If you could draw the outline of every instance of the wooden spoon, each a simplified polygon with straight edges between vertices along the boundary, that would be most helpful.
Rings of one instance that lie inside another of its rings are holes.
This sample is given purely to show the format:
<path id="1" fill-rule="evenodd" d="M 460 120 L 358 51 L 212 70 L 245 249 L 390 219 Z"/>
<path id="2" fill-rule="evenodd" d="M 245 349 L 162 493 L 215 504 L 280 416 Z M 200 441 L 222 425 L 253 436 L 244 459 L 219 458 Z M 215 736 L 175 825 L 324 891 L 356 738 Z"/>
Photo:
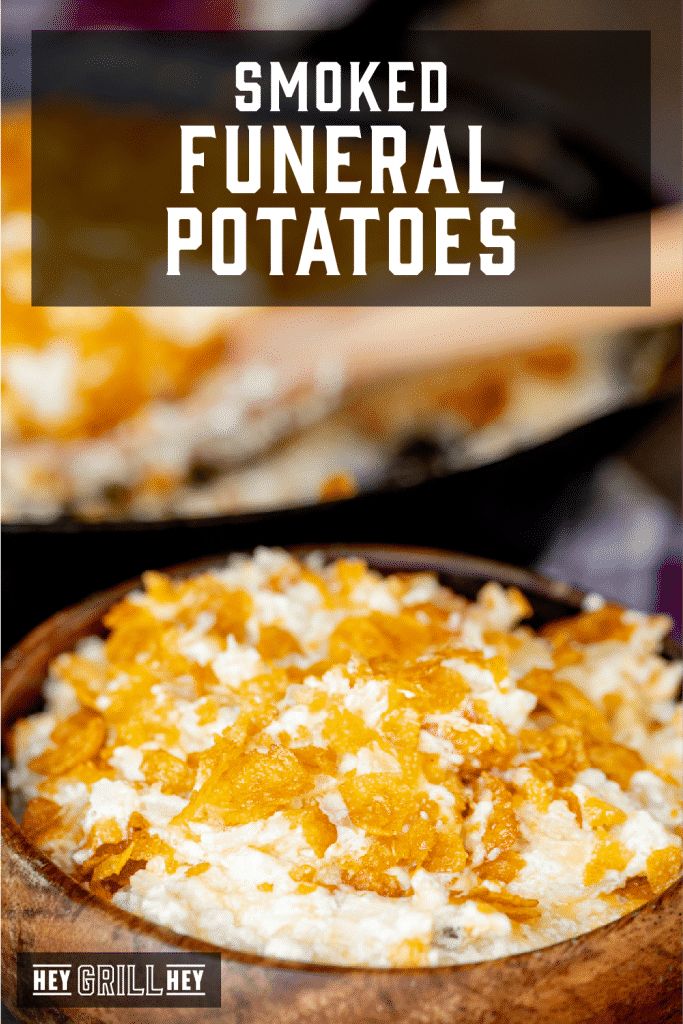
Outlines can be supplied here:
<path id="1" fill-rule="evenodd" d="M 542 343 L 553 337 L 653 326 L 677 320 L 683 315 L 683 206 L 673 206 L 651 213 L 651 300 L 648 306 L 597 306 L 525 307 L 449 306 L 318 307 L 259 310 L 248 313 L 235 325 L 235 351 L 237 359 L 285 367 L 288 375 L 307 383 L 320 360 L 336 361 L 344 370 L 347 384 L 353 386 L 381 377 L 417 371 L 467 358 L 505 354 L 516 349 Z M 565 235 L 562 240 L 543 248 L 529 265 L 518 285 L 533 277 L 537 291 L 547 284 L 549 294 L 560 279 L 579 282 L 600 265 L 605 295 L 618 284 L 622 295 L 632 281 L 635 290 L 638 270 L 632 260 L 632 232 L 642 229 L 644 215 L 603 222 Z M 473 296 L 486 287 L 473 281 Z"/>

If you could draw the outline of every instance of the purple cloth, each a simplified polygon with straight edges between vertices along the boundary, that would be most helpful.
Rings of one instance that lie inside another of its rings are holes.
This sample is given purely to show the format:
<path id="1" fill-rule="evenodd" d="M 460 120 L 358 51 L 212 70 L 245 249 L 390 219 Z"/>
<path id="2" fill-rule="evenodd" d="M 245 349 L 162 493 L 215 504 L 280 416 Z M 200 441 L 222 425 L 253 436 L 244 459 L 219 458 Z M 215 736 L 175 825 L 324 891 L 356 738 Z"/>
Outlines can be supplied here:
<path id="1" fill-rule="evenodd" d="M 536 567 L 541 572 L 639 610 L 664 612 L 672 616 L 676 625 L 676 635 L 681 636 L 681 542 L 683 535 L 683 525 L 670 504 L 658 494 L 626 463 L 616 460 L 605 463 L 597 472 L 590 501 L 579 517 L 561 530 Z"/>

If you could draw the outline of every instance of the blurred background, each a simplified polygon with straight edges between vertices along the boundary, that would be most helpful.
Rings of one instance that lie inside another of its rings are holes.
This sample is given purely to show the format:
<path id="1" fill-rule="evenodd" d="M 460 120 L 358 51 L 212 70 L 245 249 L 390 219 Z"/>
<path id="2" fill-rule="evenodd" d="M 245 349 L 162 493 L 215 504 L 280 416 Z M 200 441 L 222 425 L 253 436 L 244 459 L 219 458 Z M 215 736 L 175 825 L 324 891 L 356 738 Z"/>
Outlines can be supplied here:
<path id="1" fill-rule="evenodd" d="M 303 381 L 281 364 L 239 359 L 237 342 L 244 310 L 31 308 L 29 40 L 33 28 L 277 28 L 314 30 L 351 23 L 370 38 L 397 21 L 396 4 L 350 0 L 245 1 L 241 3 L 7 2 L 3 14 L 3 495 L 5 648 L 51 612 L 93 591 L 153 567 L 258 544 L 370 541 L 445 547 L 527 566 L 638 608 L 666 610 L 680 623 L 681 563 L 680 466 L 680 322 L 581 332 L 555 325 L 547 337 L 468 355 L 350 385 L 346 366 L 329 351 L 312 351 L 311 371 Z M 646 29 L 652 32 L 652 181 L 643 192 L 644 169 L 620 142 L 619 126 L 583 122 L 580 152 L 586 181 L 573 194 L 572 216 L 594 221 L 680 203 L 680 9 L 677 2 L 636 0 L 536 0 L 471 0 L 460 3 L 404 4 L 406 27 L 482 29 Z M 547 107 L 541 101 L 537 117 L 550 151 L 567 126 L 542 121 Z M 536 216 L 538 233 L 570 214 L 559 203 Z M 277 311 L 269 311 L 268 332 L 278 335 Z M 618 177 L 619 196 L 608 190 Z"/>

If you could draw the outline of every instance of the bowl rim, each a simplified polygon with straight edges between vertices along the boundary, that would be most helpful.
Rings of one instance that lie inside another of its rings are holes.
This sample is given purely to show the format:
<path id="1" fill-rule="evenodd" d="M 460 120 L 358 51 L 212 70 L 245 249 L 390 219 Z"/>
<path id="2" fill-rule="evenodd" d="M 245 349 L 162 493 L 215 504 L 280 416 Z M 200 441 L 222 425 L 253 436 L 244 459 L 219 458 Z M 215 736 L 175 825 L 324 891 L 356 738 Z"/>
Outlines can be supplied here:
<path id="1" fill-rule="evenodd" d="M 679 877 L 664 891 L 634 910 L 596 928 L 542 947 L 507 956 L 458 964 L 415 968 L 349 966 L 275 958 L 233 949 L 178 932 L 134 914 L 96 896 L 59 867 L 28 839 L 10 810 L 3 784 L 0 814 L 3 846 L 7 845 L 26 865 L 73 902 L 107 916 L 133 932 L 148 936 L 165 945 L 194 952 L 218 954 L 224 961 L 270 969 L 345 975 L 361 973 L 415 975 L 442 975 L 500 962 L 521 966 L 550 950 L 558 951 L 562 947 L 576 949 L 586 937 L 626 926 L 629 921 L 648 908 L 656 909 L 683 887 L 683 877 Z M 463 573 L 475 579 L 484 578 L 519 587 L 531 598 L 551 600 L 567 605 L 569 614 L 580 611 L 587 592 L 531 570 L 484 558 L 434 548 L 392 544 L 350 543 L 292 545 L 282 548 L 298 558 L 319 551 L 327 558 L 360 556 L 372 560 L 394 563 L 380 572 L 400 571 L 400 562 L 413 562 L 406 571 Z M 5 716 L 4 696 L 10 679 L 26 655 L 45 647 L 51 632 L 76 613 L 109 606 L 140 585 L 140 576 L 97 592 L 55 613 L 34 628 L 2 658 L 2 736 L 14 723 Z M 230 555 L 250 552 L 230 551 L 177 564 L 159 571 L 180 577 L 221 565 Z M 669 657 L 681 657 L 681 649 L 672 640 L 666 640 L 664 653 Z M 47 651 L 48 661 L 62 651 Z"/>

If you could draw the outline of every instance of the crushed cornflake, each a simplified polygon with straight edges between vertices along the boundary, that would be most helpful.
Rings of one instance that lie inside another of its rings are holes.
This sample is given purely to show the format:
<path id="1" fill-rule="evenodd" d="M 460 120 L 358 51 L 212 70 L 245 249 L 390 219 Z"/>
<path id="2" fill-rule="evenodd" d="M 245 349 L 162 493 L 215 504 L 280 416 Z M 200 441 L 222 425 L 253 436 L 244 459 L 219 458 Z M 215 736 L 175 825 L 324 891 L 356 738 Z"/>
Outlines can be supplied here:
<path id="1" fill-rule="evenodd" d="M 97 895 L 152 921 L 221 945 L 276 957 L 348 965 L 415 966 L 469 962 L 521 952 L 579 934 L 628 912 L 669 887 L 681 871 L 680 709 L 675 702 L 682 669 L 657 653 L 670 622 L 603 603 L 535 631 L 518 623 L 532 612 L 522 593 L 488 582 L 473 603 L 457 595 L 426 573 L 382 576 L 358 560 L 297 560 L 281 550 L 258 549 L 252 557 L 234 555 L 223 568 L 182 580 L 147 572 L 143 591 L 133 593 L 106 613 L 107 639 L 90 638 L 51 663 L 44 711 L 17 722 L 12 739 L 14 762 L 9 779 L 29 838 Z"/>

